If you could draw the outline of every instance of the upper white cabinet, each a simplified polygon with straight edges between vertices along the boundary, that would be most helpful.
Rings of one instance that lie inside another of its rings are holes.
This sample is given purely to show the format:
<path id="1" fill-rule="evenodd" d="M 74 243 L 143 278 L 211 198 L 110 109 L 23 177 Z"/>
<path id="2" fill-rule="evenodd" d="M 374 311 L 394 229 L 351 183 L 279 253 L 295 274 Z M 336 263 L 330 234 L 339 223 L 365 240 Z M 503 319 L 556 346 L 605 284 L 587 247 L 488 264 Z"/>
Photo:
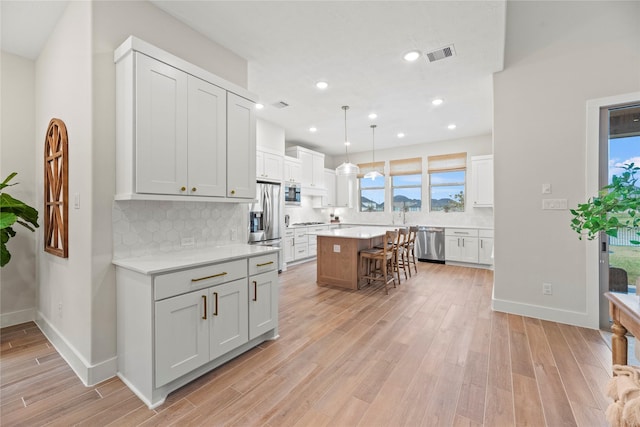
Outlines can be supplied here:
<path id="1" fill-rule="evenodd" d="M 493 207 L 493 155 L 486 155 L 484 156 L 472 156 L 471 161 L 472 191 L 472 207 Z"/>
<path id="2" fill-rule="evenodd" d="M 324 169 L 324 180 L 325 192 L 322 196 L 314 198 L 314 208 L 329 208 L 336 207 L 336 174 L 334 170 L 330 169 Z"/>
<path id="3" fill-rule="evenodd" d="M 353 208 L 355 204 L 353 201 L 356 196 L 357 182 L 357 176 L 354 174 L 336 174 L 336 184 L 335 188 L 336 194 L 335 207 L 342 207 Z"/>
<path id="4" fill-rule="evenodd" d="M 290 156 L 295 157 L 301 160 L 302 168 L 301 184 L 305 195 L 321 195 L 325 192 L 324 179 L 324 154 L 307 149 L 303 147 L 295 146 L 286 149 L 286 154 Z"/>
<path id="5" fill-rule="evenodd" d="M 180 200 L 198 200 L 235 201 L 255 198 L 255 166 L 256 120 L 252 93 L 134 37 L 130 37 L 115 51 L 116 73 L 116 199 Z"/>
<path id="6" fill-rule="evenodd" d="M 256 178 L 259 180 L 264 180 L 278 182 L 283 181 L 283 156 L 281 155 L 264 150 L 258 148 L 256 152 Z"/>
<path id="7" fill-rule="evenodd" d="M 284 156 L 284 175 L 283 180 L 286 182 L 297 183 L 301 183 L 302 179 L 302 164 L 300 160 L 296 158 L 288 156 Z"/>

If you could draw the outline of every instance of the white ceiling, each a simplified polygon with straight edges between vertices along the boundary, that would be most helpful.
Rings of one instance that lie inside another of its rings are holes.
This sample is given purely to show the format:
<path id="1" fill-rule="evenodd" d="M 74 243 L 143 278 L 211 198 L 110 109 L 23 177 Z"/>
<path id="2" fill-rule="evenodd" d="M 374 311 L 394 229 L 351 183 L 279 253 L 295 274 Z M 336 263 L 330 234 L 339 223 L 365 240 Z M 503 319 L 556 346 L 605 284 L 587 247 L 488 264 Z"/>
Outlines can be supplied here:
<path id="1" fill-rule="evenodd" d="M 350 105 L 347 117 L 350 152 L 371 150 L 371 124 L 376 123 L 376 149 L 444 140 L 490 133 L 492 126 L 492 74 L 503 68 L 506 1 L 211 1 L 151 0 L 155 5 L 215 41 L 247 59 L 249 66 L 249 90 L 257 94 L 265 107 L 258 116 L 284 127 L 287 142 L 296 142 L 332 155 L 344 153 L 344 113 L 340 106 Z M 53 27 L 65 2 L 6 1 L 2 0 L 2 48 L 34 59 L 48 34 L 44 29 Z M 401 55 L 412 49 L 428 52 L 451 44 L 455 46 L 455 56 L 431 63 L 424 57 L 413 63 L 404 62 Z M 326 79 L 330 87 L 323 92 L 315 88 L 315 82 Z M 26 15 L 24 6 L 7 7 L 6 3 L 32 4 Z M 270 105 L 281 100 L 290 106 L 279 110 Z M 438 97 L 445 99 L 443 105 L 435 108 L 430 101 Z M 371 122 L 366 115 L 375 111 L 379 117 Z M 319 128 L 315 135 L 308 131 L 310 125 Z M 451 122 L 458 126 L 454 131 L 446 128 Z M 399 131 L 407 135 L 402 140 L 396 137 Z M 44 39 L 36 37 L 44 32 Z"/>

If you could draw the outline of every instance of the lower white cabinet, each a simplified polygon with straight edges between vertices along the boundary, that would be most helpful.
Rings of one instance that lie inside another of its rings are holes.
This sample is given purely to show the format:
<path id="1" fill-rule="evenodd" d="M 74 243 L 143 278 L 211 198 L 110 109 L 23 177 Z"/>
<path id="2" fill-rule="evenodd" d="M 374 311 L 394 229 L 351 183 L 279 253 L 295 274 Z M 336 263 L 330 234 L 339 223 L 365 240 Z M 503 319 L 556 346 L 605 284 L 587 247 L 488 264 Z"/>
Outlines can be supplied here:
<path id="1" fill-rule="evenodd" d="M 478 264 L 492 265 L 494 264 L 493 251 L 494 238 L 493 237 L 493 230 L 479 230 L 479 249 Z"/>
<path id="2" fill-rule="evenodd" d="M 294 259 L 298 260 L 309 257 L 308 248 L 308 242 L 307 227 L 300 227 L 295 229 L 294 244 Z"/>
<path id="3" fill-rule="evenodd" d="M 295 252 L 294 237 L 295 233 L 293 229 L 289 229 L 285 231 L 283 250 L 284 254 L 284 261 L 288 263 L 289 262 L 293 262 L 295 259 Z"/>
<path id="4" fill-rule="evenodd" d="M 445 261 L 452 261 L 470 263 L 478 263 L 478 229 L 447 229 L 445 231 Z"/>
<path id="5" fill-rule="evenodd" d="M 256 256 L 254 247 L 244 256 L 234 255 L 236 259 L 202 266 L 158 273 L 143 273 L 116 261 L 117 304 L 118 376 L 152 409 L 163 403 L 169 393 L 266 340 L 276 338 L 278 334 L 278 253 L 266 251 Z"/>

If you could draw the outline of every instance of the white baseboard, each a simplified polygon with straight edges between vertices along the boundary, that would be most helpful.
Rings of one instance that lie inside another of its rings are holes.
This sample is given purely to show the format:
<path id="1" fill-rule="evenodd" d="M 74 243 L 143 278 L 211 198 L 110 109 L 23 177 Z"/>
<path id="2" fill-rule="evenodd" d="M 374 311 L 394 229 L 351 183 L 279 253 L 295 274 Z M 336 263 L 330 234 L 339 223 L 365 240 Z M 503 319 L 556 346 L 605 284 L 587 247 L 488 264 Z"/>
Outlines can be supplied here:
<path id="1" fill-rule="evenodd" d="M 34 307 L 29 309 L 21 310 L 8 313 L 4 313 L 0 314 L 0 328 L 2 328 L 28 322 L 31 321 L 35 321 L 36 317 L 36 311 Z"/>
<path id="2" fill-rule="evenodd" d="M 589 316 L 587 312 L 580 312 L 533 305 L 513 301 L 503 300 L 492 298 L 492 310 L 529 317 L 577 326 L 593 329 L 598 329 L 597 319 L 595 324 L 593 324 L 593 316 Z"/>
<path id="3" fill-rule="evenodd" d="M 111 358 L 97 364 L 91 365 L 75 348 L 72 344 L 68 342 L 52 324 L 39 311 L 35 321 L 43 333 L 52 344 L 61 356 L 78 376 L 85 386 L 92 386 L 117 375 L 117 357 Z"/>

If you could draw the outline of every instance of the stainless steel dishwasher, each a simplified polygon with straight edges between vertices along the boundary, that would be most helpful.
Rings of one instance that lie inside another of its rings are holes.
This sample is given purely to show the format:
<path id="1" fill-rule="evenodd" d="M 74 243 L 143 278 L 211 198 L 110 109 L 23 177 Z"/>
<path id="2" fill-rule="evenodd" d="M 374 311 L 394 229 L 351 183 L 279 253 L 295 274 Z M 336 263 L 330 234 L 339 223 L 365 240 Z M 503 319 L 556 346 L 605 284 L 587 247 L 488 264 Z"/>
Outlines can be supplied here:
<path id="1" fill-rule="evenodd" d="M 419 226 L 416 236 L 416 255 L 419 261 L 424 261 L 428 262 L 441 263 L 445 263 L 445 230 L 441 227 L 437 227 Z"/>

